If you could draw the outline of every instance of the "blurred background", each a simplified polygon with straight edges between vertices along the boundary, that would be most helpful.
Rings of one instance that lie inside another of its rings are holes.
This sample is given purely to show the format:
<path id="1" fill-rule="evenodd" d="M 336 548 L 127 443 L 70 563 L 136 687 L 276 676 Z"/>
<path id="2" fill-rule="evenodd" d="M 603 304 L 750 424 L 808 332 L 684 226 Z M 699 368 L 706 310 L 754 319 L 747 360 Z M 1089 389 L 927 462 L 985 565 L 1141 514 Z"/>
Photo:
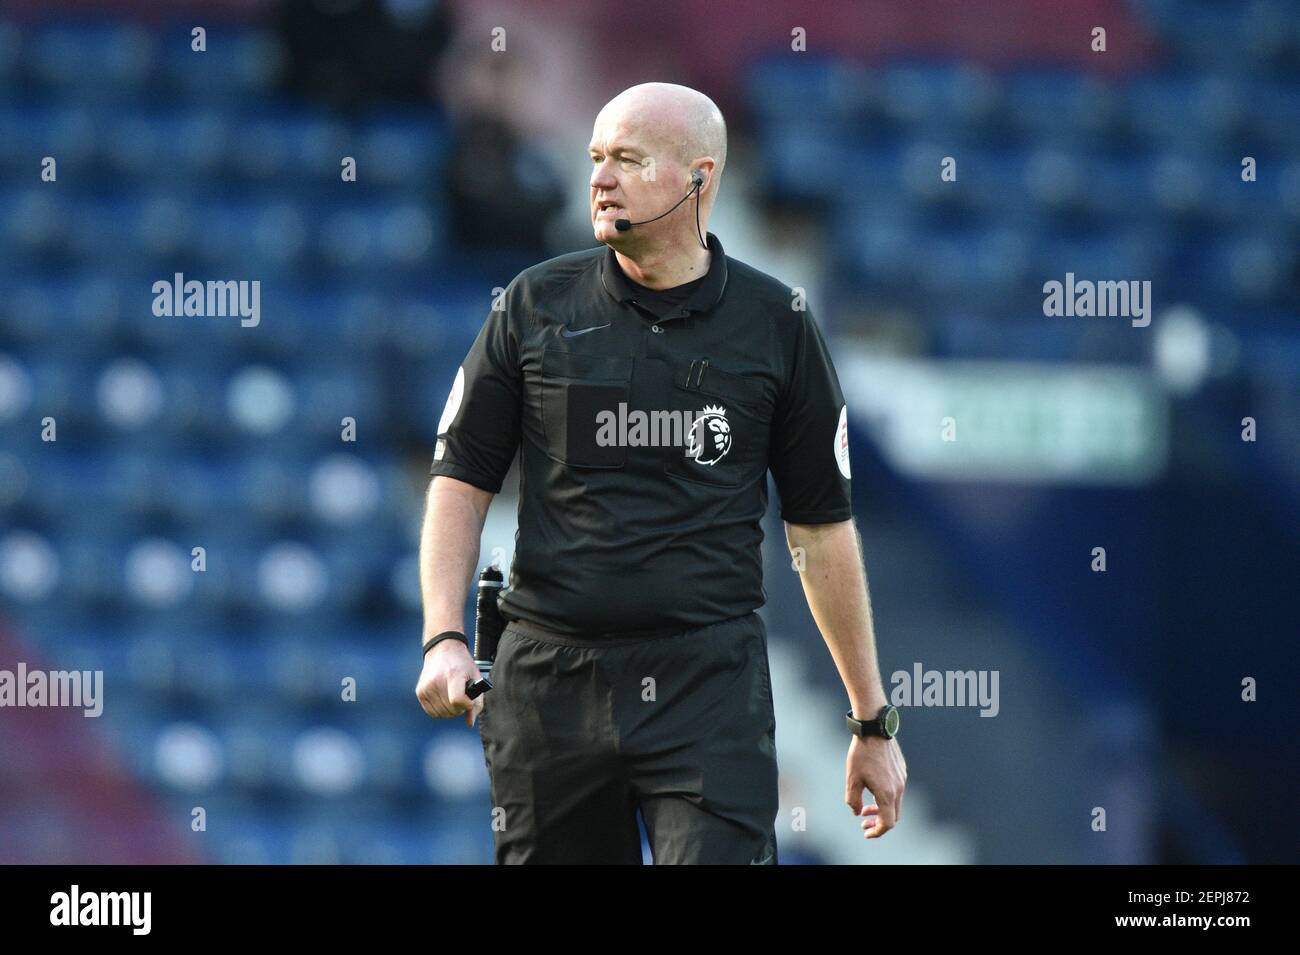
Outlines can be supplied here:
<path id="1" fill-rule="evenodd" d="M 945 863 L 1295 862 L 1300 508 L 1300 6 L 1279 0 L 1212 3 L 1199 0 L 785 3 L 369 0 L 0 3 L 0 668 L 103 670 L 102 717 L 67 709 L 0 709 L 0 862 L 490 862 L 490 802 L 477 729 L 425 717 L 412 693 L 419 670 L 418 529 L 437 421 L 457 369 L 498 288 L 531 263 L 594 244 L 587 215 L 588 135 L 601 104 L 648 79 L 684 83 L 712 95 L 730 123 L 730 159 L 711 227 L 730 254 L 803 289 L 829 338 L 849 405 L 857 520 L 865 543 L 882 669 L 998 671 L 997 717 L 966 707 L 905 707 L 901 738 L 910 774 L 904 821 L 884 840 L 865 842 L 843 802 L 844 692 L 805 604 L 774 509 L 768 515 L 766 589 L 782 778 L 781 861 Z M 152 284 L 174 277 L 261 282 L 261 319 L 154 316 Z M 1043 284 L 1078 279 L 1151 281 L 1152 320 L 1044 316 Z M 489 516 L 480 563 L 510 559 L 515 524 L 513 475 Z"/>

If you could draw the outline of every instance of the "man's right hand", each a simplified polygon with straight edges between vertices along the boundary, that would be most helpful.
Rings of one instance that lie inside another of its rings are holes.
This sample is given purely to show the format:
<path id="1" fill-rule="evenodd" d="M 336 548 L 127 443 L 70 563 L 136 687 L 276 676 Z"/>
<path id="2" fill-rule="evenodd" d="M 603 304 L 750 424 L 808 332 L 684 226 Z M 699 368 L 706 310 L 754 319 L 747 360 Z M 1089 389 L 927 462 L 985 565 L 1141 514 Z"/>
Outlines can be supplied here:
<path id="1" fill-rule="evenodd" d="M 423 710 L 432 717 L 443 718 L 464 714 L 467 725 L 472 727 L 483 705 L 483 696 L 471 701 L 466 694 L 467 683 L 478 680 L 481 674 L 467 647 L 460 640 L 448 639 L 441 642 L 426 654 L 416 693 Z"/>

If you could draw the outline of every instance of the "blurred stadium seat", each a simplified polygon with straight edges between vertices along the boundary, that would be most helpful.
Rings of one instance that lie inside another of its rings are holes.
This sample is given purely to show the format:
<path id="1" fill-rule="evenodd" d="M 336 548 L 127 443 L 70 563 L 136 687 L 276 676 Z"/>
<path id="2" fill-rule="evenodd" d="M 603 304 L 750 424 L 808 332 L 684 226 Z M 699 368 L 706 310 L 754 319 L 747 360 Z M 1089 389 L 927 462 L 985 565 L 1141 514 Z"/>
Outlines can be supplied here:
<path id="1" fill-rule="evenodd" d="M 238 22 L 213 29 L 207 54 L 193 57 L 186 28 L 111 21 L 0 21 L 0 510 L 0 595 L 20 633 L 52 661 L 125 675 L 102 725 L 112 751 L 165 800 L 182 829 L 197 799 L 213 819 L 208 857 L 220 862 L 488 862 L 491 848 L 480 818 L 487 782 L 476 737 L 422 715 L 413 698 L 419 619 L 413 553 L 424 477 L 446 391 L 498 288 L 513 276 L 488 264 L 469 272 L 436 189 L 452 142 L 443 107 L 380 102 L 361 112 L 334 112 L 282 89 L 285 49 L 270 27 Z M 1138 3 L 1164 48 L 1162 66 L 1132 76 L 1096 75 L 1054 62 L 997 67 L 928 55 L 868 64 L 847 56 L 753 54 L 742 64 L 745 131 L 761 206 L 807 209 L 817 214 L 835 281 L 820 313 L 842 343 L 867 332 L 870 319 L 901 308 L 921 353 L 936 357 L 1145 365 L 1152 354 L 1147 340 L 1104 338 L 1086 324 L 1042 323 L 1042 276 L 1142 278 L 1240 335 L 1240 361 L 1271 375 L 1281 412 L 1300 413 L 1296 316 L 1300 302 L 1300 90 L 1295 77 L 1296 22 L 1289 4 L 1190 4 Z M 262 281 L 263 323 L 249 336 L 237 319 L 154 316 L 151 283 L 179 272 L 200 279 L 246 276 Z M 1024 544 L 1008 535 L 981 552 L 947 509 L 917 506 L 971 568 Z M 1275 461 L 1244 481 L 1295 506 L 1300 502 L 1300 450 L 1279 445 Z M 897 530 L 896 588 L 939 553 Z M 936 586 L 927 633 L 959 625 L 967 608 Z M 1052 648 L 1072 668 L 1075 648 L 1039 620 L 1023 645 Z M 44 155 L 59 159 L 58 189 L 43 189 L 32 173 Z M 361 717 L 337 718 L 345 679 L 356 679 Z M 1198 397 L 1195 415 L 1237 409 L 1221 392 Z M 959 192 L 936 178 L 941 159 L 958 154 Z M 1244 153 L 1271 169 L 1248 187 L 1238 176 Z M 340 192 L 340 156 L 353 156 L 364 175 Z M 58 419 L 58 443 L 41 443 L 32 415 Z M 1047 599 L 1008 580 L 1005 602 Z M 952 750 L 954 766 L 982 758 Z M 190 571 L 200 545 L 207 569 Z"/>

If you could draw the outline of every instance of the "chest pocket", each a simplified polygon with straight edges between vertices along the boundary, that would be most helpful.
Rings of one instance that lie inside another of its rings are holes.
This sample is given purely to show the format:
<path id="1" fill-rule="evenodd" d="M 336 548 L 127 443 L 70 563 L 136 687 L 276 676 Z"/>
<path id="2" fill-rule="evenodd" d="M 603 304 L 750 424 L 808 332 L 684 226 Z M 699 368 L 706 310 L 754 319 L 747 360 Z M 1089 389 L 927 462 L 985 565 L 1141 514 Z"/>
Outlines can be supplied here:
<path id="1" fill-rule="evenodd" d="M 682 410 L 691 412 L 695 419 L 686 436 L 685 447 L 673 449 L 666 465 L 667 473 L 679 479 L 720 488 L 737 488 L 763 478 L 766 468 L 771 406 L 763 380 L 726 371 L 713 365 L 706 358 L 683 363 L 674 373 L 674 398 Z"/>
<path id="2" fill-rule="evenodd" d="M 600 468 L 619 468 L 624 466 L 627 448 L 618 444 L 603 444 L 598 438 L 601 432 L 601 414 L 608 413 L 618 417 L 620 403 L 628 402 L 633 362 L 631 357 L 586 355 L 548 347 L 543 351 L 541 374 L 541 409 L 548 454 L 554 460 L 571 467 Z"/>

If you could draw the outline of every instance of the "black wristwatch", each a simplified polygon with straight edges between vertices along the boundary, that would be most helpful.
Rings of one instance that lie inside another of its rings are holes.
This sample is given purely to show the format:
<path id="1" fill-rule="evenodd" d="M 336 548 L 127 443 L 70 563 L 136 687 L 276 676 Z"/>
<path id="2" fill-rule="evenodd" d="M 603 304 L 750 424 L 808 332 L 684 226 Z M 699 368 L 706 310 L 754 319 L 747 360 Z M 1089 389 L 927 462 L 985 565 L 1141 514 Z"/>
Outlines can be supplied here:
<path id="1" fill-rule="evenodd" d="M 900 724 L 900 714 L 898 708 L 886 703 L 872 720 L 861 720 L 854 719 L 852 709 L 846 713 L 846 724 L 850 732 L 861 737 L 880 736 L 890 740 L 897 735 Z"/>

